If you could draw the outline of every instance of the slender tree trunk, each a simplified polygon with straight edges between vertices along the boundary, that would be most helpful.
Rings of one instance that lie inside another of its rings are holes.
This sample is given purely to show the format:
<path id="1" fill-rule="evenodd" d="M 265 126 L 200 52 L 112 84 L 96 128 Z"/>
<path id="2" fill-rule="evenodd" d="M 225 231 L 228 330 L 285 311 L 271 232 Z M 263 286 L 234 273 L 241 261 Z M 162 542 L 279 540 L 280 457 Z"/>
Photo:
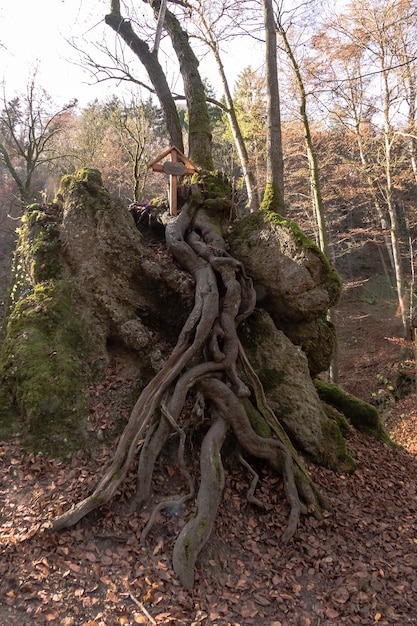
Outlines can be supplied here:
<path id="1" fill-rule="evenodd" d="M 236 149 L 239 157 L 248 196 L 249 210 L 253 212 L 259 209 L 259 199 L 256 190 L 256 178 L 250 167 L 249 158 L 237 118 L 232 96 L 230 91 L 228 82 L 225 74 L 224 67 L 219 52 L 218 47 L 214 41 L 210 45 L 213 52 L 220 76 L 222 82 L 227 109 L 227 115 Z"/>
<path id="2" fill-rule="evenodd" d="M 390 227 L 391 243 L 394 265 L 399 309 L 402 321 L 404 336 L 411 339 L 411 334 L 410 321 L 406 305 L 406 295 L 399 237 L 400 231 L 397 212 L 394 201 L 393 193 L 394 189 L 392 179 L 392 163 L 391 159 L 392 149 L 392 142 L 394 135 L 391 125 L 389 114 L 390 99 L 389 98 L 390 90 L 386 68 L 382 66 L 382 74 L 384 85 L 385 102 L 384 103 L 384 134 L 385 166 L 385 190 L 387 207 L 390 220 Z"/>
<path id="3" fill-rule="evenodd" d="M 309 167 L 309 172 L 313 209 L 318 228 L 319 238 L 319 245 L 324 254 L 330 259 L 330 254 L 326 220 L 325 220 L 318 165 L 311 135 L 310 126 L 307 111 L 307 97 L 299 65 L 294 55 L 285 30 L 280 23 L 277 23 L 277 30 L 283 42 L 285 51 L 289 59 L 296 84 L 300 101 L 300 116 L 304 132 L 305 144 Z"/>
<path id="4" fill-rule="evenodd" d="M 129 21 L 123 18 L 120 12 L 120 0 L 111 0 L 111 13 L 105 16 L 105 21 L 123 40 L 126 44 L 138 58 L 145 68 L 152 83 L 164 113 L 167 128 L 171 143 L 177 147 L 180 151 L 184 151 L 184 148 L 181 125 L 176 105 L 171 93 L 165 74 L 159 62 L 155 52 L 151 52 L 147 44 L 139 38 L 133 30 Z"/>
<path id="5" fill-rule="evenodd" d="M 180 66 L 180 71 L 183 79 L 189 119 L 189 156 L 191 161 L 208 171 L 213 170 L 212 149 L 212 139 L 209 114 L 207 104 L 205 88 L 198 69 L 199 62 L 190 45 L 188 36 L 177 19 L 167 8 L 165 18 L 165 27 L 168 32 Z M 159 12 L 159 2 L 154 2 L 154 8 Z"/>
<path id="6" fill-rule="evenodd" d="M 285 51 L 289 59 L 296 84 L 300 101 L 300 116 L 304 132 L 305 144 L 309 167 L 309 173 L 313 210 L 318 229 L 319 243 L 320 248 L 327 258 L 331 260 L 328 233 L 322 197 L 318 164 L 311 135 L 309 120 L 307 112 L 307 96 L 299 65 L 296 59 L 289 41 L 285 30 L 282 25 L 278 21 L 277 26 L 277 30 L 283 42 Z M 332 382 L 338 383 L 338 361 L 337 346 L 335 346 L 335 350 L 333 355 L 329 374 Z M 336 313 L 334 309 L 330 309 L 328 313 L 328 318 L 336 327 Z"/>
<path id="7" fill-rule="evenodd" d="M 283 159 L 281 130 L 277 59 L 277 49 L 275 23 L 272 0 L 263 0 L 266 47 L 266 75 L 268 88 L 267 93 L 267 177 L 263 205 L 264 206 L 283 215 L 286 213 L 284 201 L 284 182 Z"/>
<path id="8" fill-rule="evenodd" d="M 239 157 L 248 197 L 249 210 L 252 212 L 259 209 L 259 199 L 256 190 L 256 177 L 251 169 L 248 155 L 237 117 L 232 96 L 220 54 L 219 47 L 210 27 L 207 22 L 203 13 L 198 12 L 198 17 L 204 29 L 207 38 L 207 42 L 213 54 L 222 84 L 226 103 L 226 112 L 233 138 L 235 147 Z"/>
<path id="9" fill-rule="evenodd" d="M 399 309 L 402 321 L 404 336 L 411 339 L 410 321 L 406 305 L 406 295 L 403 272 L 399 236 L 400 230 L 398 221 L 398 217 L 393 197 L 393 189 L 391 171 L 391 143 L 387 131 L 385 131 L 385 153 L 386 193 L 386 199 L 389 217 L 390 217 L 390 226 L 391 244 L 394 263 L 398 301 L 399 303 Z"/>

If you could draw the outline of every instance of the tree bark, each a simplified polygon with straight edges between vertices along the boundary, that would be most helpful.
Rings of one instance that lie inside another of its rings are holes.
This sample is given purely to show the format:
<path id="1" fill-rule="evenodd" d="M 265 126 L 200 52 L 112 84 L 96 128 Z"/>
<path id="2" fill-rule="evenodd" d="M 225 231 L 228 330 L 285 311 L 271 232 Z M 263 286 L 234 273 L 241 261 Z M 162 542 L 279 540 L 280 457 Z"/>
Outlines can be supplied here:
<path id="1" fill-rule="evenodd" d="M 183 79 L 189 119 L 189 159 L 200 167 L 208 171 L 213 170 L 210 122 L 204 86 L 198 68 L 199 62 L 190 45 L 188 36 L 173 13 L 166 9 L 165 20 L 165 26 L 168 32 L 180 66 L 180 71 Z M 155 10 L 159 10 L 160 2 L 154 2 Z"/>
<path id="2" fill-rule="evenodd" d="M 177 108 L 170 89 L 164 72 L 158 60 L 156 52 L 151 52 L 147 44 L 139 38 L 132 28 L 130 22 L 121 16 L 120 9 L 120 0 L 111 0 L 111 12 L 105 16 L 105 22 L 123 39 L 126 44 L 138 58 L 145 68 L 154 87 L 164 113 L 168 133 L 170 137 L 171 144 L 175 145 L 179 150 L 183 152 L 184 148 L 181 125 Z"/>
<path id="3" fill-rule="evenodd" d="M 266 188 L 263 204 L 267 205 L 267 208 L 284 216 L 286 212 L 284 200 L 284 171 L 280 113 L 280 104 L 278 80 L 276 33 L 272 0 L 263 0 L 266 47 L 266 75 L 268 88 L 267 93 L 267 165 Z"/>

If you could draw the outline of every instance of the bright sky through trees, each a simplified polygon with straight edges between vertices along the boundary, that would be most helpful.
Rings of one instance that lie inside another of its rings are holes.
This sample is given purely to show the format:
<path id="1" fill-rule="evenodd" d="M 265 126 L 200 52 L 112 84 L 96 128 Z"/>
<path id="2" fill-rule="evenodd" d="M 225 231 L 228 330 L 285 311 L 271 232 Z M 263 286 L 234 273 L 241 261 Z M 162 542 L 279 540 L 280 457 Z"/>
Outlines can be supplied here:
<path id="1" fill-rule="evenodd" d="M 94 57 L 94 42 L 100 42 L 104 34 L 109 37 L 108 29 L 105 25 L 103 19 L 109 8 L 109 0 L 42 0 L 38 2 L 31 0 L 1 0 L 0 8 L 0 80 L 5 82 L 6 96 L 10 99 L 17 91 L 24 91 L 29 79 L 33 74 L 34 68 L 38 67 L 37 83 L 45 89 L 59 105 L 76 98 L 82 107 L 96 98 L 102 99 L 109 95 L 114 95 L 119 88 L 112 80 L 98 85 L 85 69 L 79 66 L 80 60 L 79 53 L 67 42 L 74 38 L 78 47 L 87 49 Z M 229 46 L 224 62 L 228 72 L 231 85 L 233 85 L 239 74 L 248 64 L 255 68 L 262 64 L 262 53 L 247 41 L 241 42 L 237 41 Z M 207 78 L 219 97 L 221 94 L 216 70 L 208 54 L 201 66 L 203 78 Z"/>
<path id="2" fill-rule="evenodd" d="M 88 85 L 93 82 L 86 72 L 75 64 L 78 60 L 78 55 L 68 42 L 71 37 L 88 37 L 87 31 L 101 21 L 105 6 L 101 0 L 95 2 L 79 0 L 43 0 L 39 3 L 32 0 L 3 0 L 0 6 L 0 42 L 4 47 L 0 52 L 1 65 L 0 78 L 5 81 L 7 97 L 11 97 L 17 91 L 24 90 L 29 78 L 33 73 L 35 67 L 38 67 L 38 83 L 42 86 L 58 101 L 67 101 L 76 98 L 83 104 L 103 95 L 111 86 Z M 101 35 L 103 28 L 100 24 L 98 30 Z"/>

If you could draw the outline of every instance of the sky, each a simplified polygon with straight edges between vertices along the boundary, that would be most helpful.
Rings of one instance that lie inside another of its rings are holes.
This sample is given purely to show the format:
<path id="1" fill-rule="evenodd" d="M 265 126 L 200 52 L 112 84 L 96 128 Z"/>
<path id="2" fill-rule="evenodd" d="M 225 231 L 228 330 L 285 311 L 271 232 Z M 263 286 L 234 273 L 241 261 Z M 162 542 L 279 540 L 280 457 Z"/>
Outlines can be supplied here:
<path id="1" fill-rule="evenodd" d="M 102 22 L 105 6 L 101 0 L 0 0 L 0 43 L 4 47 L 0 52 L 0 79 L 4 81 L 8 98 L 18 91 L 24 91 L 29 79 L 37 66 L 37 82 L 46 89 L 58 104 L 63 104 L 75 98 L 83 105 L 114 90 L 114 86 L 101 86 L 96 84 L 86 71 L 78 66 L 79 56 L 68 42 L 73 36 L 78 41 L 100 38 L 104 28 Z"/>
<path id="2" fill-rule="evenodd" d="M 98 84 L 86 71 L 79 66 L 79 55 L 68 41 L 74 38 L 79 46 L 86 47 L 93 53 L 92 42 L 100 42 L 104 34 L 109 36 L 110 29 L 102 21 L 109 5 L 108 0 L 0 0 L 0 81 L 4 81 L 7 100 L 19 92 L 24 92 L 35 67 L 37 67 L 37 83 L 46 89 L 57 105 L 62 105 L 76 98 L 81 108 L 96 98 L 100 100 L 115 94 L 120 94 L 121 87 L 114 81 Z M 224 60 L 232 89 L 239 72 L 249 65 L 255 68 L 261 63 L 259 51 L 255 54 L 254 46 L 242 45 L 236 42 L 235 46 L 230 48 Z M 220 83 L 214 65 L 207 60 L 200 65 L 202 75 L 208 78 L 218 97 L 222 95 Z M 146 75 L 142 78 L 147 82 Z"/>

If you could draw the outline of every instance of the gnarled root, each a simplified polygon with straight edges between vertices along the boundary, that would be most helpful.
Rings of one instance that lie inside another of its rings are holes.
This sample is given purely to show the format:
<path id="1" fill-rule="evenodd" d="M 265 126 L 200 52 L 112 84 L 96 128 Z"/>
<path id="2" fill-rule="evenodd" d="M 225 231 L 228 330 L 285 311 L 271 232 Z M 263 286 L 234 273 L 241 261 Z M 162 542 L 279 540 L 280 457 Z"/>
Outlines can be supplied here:
<path id="1" fill-rule="evenodd" d="M 173 567 L 182 584 L 187 587 L 192 587 L 194 583 L 194 568 L 197 557 L 210 535 L 221 499 L 224 487 L 224 475 L 220 451 L 226 435 L 228 427 L 224 419 L 218 417 L 211 426 L 204 438 L 201 449 L 200 459 L 201 475 L 201 482 L 197 498 L 197 509 L 196 516 L 186 524 L 178 537 L 173 550 Z"/>
<path id="2" fill-rule="evenodd" d="M 297 477 L 303 488 L 299 489 L 296 483 L 292 455 L 284 444 L 275 439 L 262 437 L 256 434 L 251 425 L 244 408 L 241 402 L 225 383 L 220 380 L 210 379 L 201 382 L 200 387 L 205 395 L 215 407 L 216 412 L 222 415 L 232 426 L 235 435 L 242 447 L 253 456 L 264 459 L 283 476 L 286 495 L 291 508 L 288 526 L 282 537 L 284 541 L 288 541 L 296 531 L 300 514 L 305 508 L 299 500 L 305 494 L 315 497 L 311 487 L 303 484 L 303 474 L 298 470 Z M 307 504 L 317 510 L 318 515 L 320 510 L 320 504 L 316 498 L 312 503 L 309 497 Z"/>
<path id="3" fill-rule="evenodd" d="M 254 495 L 256 487 L 259 481 L 259 476 L 257 473 L 243 457 L 240 453 L 238 457 L 240 462 L 249 472 L 252 476 L 252 480 L 247 493 L 247 501 L 262 509 L 266 508 L 264 504 Z"/>
<path id="4" fill-rule="evenodd" d="M 172 431 L 170 423 L 164 416 L 160 416 L 159 420 L 154 422 L 150 427 L 141 449 L 138 466 L 136 494 L 132 500 L 131 506 L 132 510 L 141 511 L 146 504 L 150 497 L 152 477 L 156 461 L 164 445 L 168 439 Z"/>
<path id="5" fill-rule="evenodd" d="M 176 432 L 179 434 L 180 439 L 178 451 L 178 465 L 181 473 L 185 478 L 189 487 L 189 492 L 185 495 L 176 497 L 166 501 L 160 502 L 153 511 L 148 522 L 142 532 L 140 542 L 141 544 L 145 544 L 146 538 L 154 523 L 158 512 L 166 508 L 180 510 L 183 504 L 194 496 L 194 484 L 191 476 L 186 467 L 184 458 L 186 437 L 185 431 L 177 424 L 174 418 L 170 413 L 167 407 L 163 404 L 162 411 L 165 418 Z"/>

